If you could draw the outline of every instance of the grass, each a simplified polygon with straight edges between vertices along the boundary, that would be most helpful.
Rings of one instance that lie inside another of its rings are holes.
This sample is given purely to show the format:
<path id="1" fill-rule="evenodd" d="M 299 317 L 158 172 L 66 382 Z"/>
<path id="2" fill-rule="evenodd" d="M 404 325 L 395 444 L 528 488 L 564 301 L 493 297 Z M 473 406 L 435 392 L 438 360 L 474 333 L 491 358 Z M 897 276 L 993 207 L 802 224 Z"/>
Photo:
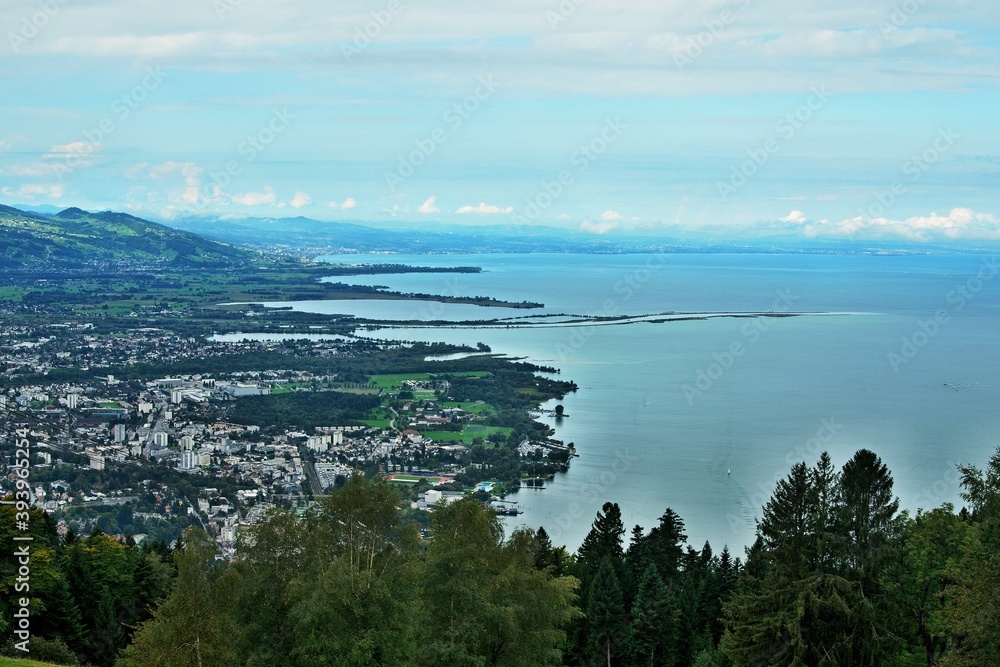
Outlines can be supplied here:
<path id="1" fill-rule="evenodd" d="M 380 388 L 385 389 L 392 389 L 401 387 L 403 382 L 408 380 L 419 381 L 428 381 L 442 374 L 422 373 L 410 373 L 408 374 L 384 374 L 371 376 L 370 381 Z M 485 377 L 491 374 L 487 371 L 463 371 L 449 374 L 458 377 Z"/>
<path id="2" fill-rule="evenodd" d="M 486 403 L 468 402 L 460 402 L 450 401 L 448 402 L 442 402 L 440 405 L 445 408 L 459 408 L 465 411 L 478 415 L 492 415 L 497 413 L 494 407 Z"/>
<path id="3" fill-rule="evenodd" d="M 0 657 L 0 667 L 51 667 L 51 665 L 56 663 L 47 663 L 30 660 L 18 659 L 14 658 Z"/>

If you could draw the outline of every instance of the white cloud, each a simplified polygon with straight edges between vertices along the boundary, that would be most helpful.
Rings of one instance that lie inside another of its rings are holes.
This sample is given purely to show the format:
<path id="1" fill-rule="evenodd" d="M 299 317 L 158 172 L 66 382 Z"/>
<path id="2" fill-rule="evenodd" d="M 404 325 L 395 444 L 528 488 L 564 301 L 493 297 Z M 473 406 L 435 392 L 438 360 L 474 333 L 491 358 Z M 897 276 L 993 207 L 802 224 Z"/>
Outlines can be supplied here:
<path id="1" fill-rule="evenodd" d="M 78 156 L 85 157 L 99 151 L 101 144 L 84 141 L 76 141 L 65 144 L 53 146 L 48 153 L 43 155 L 43 159 L 65 159 L 71 156 Z"/>
<path id="2" fill-rule="evenodd" d="M 244 194 L 232 195 L 232 202 L 246 206 L 271 205 L 276 203 L 276 195 L 272 186 L 265 186 L 262 192 L 249 192 Z"/>
<path id="3" fill-rule="evenodd" d="M 302 208 L 312 204 L 312 198 L 306 193 L 297 190 L 293 198 L 289 203 L 294 208 Z"/>
<path id="4" fill-rule="evenodd" d="M 976 212 L 968 208 L 958 207 L 953 209 L 946 215 L 940 215 L 934 212 L 926 216 L 916 216 L 901 220 L 885 218 L 864 218 L 860 216 L 836 222 L 822 221 L 805 225 L 803 231 L 807 237 L 827 236 L 868 238 L 872 239 L 895 238 L 918 242 L 928 242 L 940 240 L 1000 240 L 1000 220 L 992 214 Z"/>
<path id="5" fill-rule="evenodd" d="M 341 204 L 336 201 L 330 201 L 328 205 L 329 207 L 334 209 L 339 208 L 346 210 L 355 208 L 357 204 L 356 200 L 352 197 L 348 197 Z"/>
<path id="6" fill-rule="evenodd" d="M 149 163 L 145 162 L 141 162 L 134 165 L 126 169 L 124 173 L 125 177 L 129 179 L 133 179 L 141 175 L 149 167 Z"/>
<path id="7" fill-rule="evenodd" d="M 616 220 L 614 221 L 606 221 L 592 222 L 588 219 L 584 219 L 579 226 L 579 230 L 583 232 L 592 233 L 602 235 L 620 227 L 620 222 Z"/>
<path id="8" fill-rule="evenodd" d="M 806 216 L 802 211 L 798 210 L 792 210 L 789 214 L 779 219 L 782 222 L 791 223 L 795 223 L 800 224 L 806 222 Z"/>
<path id="9" fill-rule="evenodd" d="M 505 79 L 516 85 L 551 91 L 587 91 L 603 94 L 657 92 L 684 96 L 705 92 L 804 90 L 820 75 L 856 90 L 909 87 L 917 80 L 947 90 L 959 79 L 993 80 L 996 48 L 980 39 L 980 30 L 996 26 L 989 2 L 920 3 L 919 16 L 905 15 L 903 23 L 887 32 L 879 26 L 892 21 L 892 8 L 851 0 L 833 5 L 813 0 L 797 4 L 791 13 L 786 3 L 714 2 L 695 7 L 680 0 L 633 0 L 627 3 L 590 2 L 585 11 L 563 14 L 554 3 L 548 12 L 529 2 L 506 3 L 490 12 L 475 12 L 457 2 L 431 3 L 409 9 L 407 18 L 378 35 L 378 43 L 389 48 L 365 50 L 366 66 L 397 71 L 404 77 L 430 68 L 439 76 L 464 81 L 468 62 L 497 62 L 511 70 Z M 318 0 L 302 0 L 285 12 L 268 11 L 266 3 L 234 3 L 222 17 L 205 1 L 199 11 L 179 11 L 171 4 L 144 6 L 142 12 L 125 0 L 60 8 L 61 17 L 46 27 L 46 39 L 32 44 L 32 56 L 51 54 L 178 64 L 209 61 L 221 71 L 256 67 L 267 58 L 278 68 L 303 63 L 321 69 L 350 66 L 338 48 L 329 49 L 329 57 L 303 55 L 333 44 L 349 44 L 372 17 L 358 5 L 332 7 Z M 695 53 L 697 62 L 682 73 L 674 70 L 674 56 Z M 19 24 L 20 14 L 0 8 L 5 24 Z M 513 45 L 502 36 L 523 35 L 523 44 Z M 723 10 L 733 17 L 722 25 Z M 794 67 L 806 61 L 814 67 Z"/>
<path id="10" fill-rule="evenodd" d="M 201 183 L 200 175 L 203 170 L 192 162 L 187 162 L 182 167 L 181 172 L 185 180 L 185 190 L 183 196 L 184 203 L 193 204 L 198 202 Z"/>
<path id="11" fill-rule="evenodd" d="M 456 213 L 462 214 L 494 215 L 499 214 L 509 214 L 513 213 L 513 207 L 501 208 L 497 206 L 487 204 L 482 202 L 476 206 L 465 205 L 457 209 Z"/>
<path id="12" fill-rule="evenodd" d="M 616 211 L 612 210 L 606 210 L 600 216 L 602 220 L 607 221 L 619 221 L 623 220 L 623 216 Z"/>
<path id="13" fill-rule="evenodd" d="M 200 192 L 202 183 L 201 176 L 203 169 L 194 162 L 169 161 L 151 166 L 144 162 L 131 166 L 124 174 L 129 178 L 134 178 L 141 174 L 148 167 L 148 176 L 155 180 L 162 180 L 173 177 L 179 173 L 184 178 L 184 189 L 180 196 L 180 201 L 185 204 L 197 204 L 202 197 Z M 216 187 L 216 195 L 221 194 Z M 176 195 L 172 198 L 176 200 Z"/>
<path id="14" fill-rule="evenodd" d="M 39 197 L 49 197 L 55 199 L 60 199 L 64 194 L 64 186 L 61 184 L 25 184 L 16 189 L 9 187 L 5 187 L 0 190 L 5 197 L 20 197 L 32 199 Z"/>
<path id="15" fill-rule="evenodd" d="M 440 209 L 436 205 L 436 196 L 430 196 L 417 210 L 419 213 L 427 215 L 439 213 Z"/>

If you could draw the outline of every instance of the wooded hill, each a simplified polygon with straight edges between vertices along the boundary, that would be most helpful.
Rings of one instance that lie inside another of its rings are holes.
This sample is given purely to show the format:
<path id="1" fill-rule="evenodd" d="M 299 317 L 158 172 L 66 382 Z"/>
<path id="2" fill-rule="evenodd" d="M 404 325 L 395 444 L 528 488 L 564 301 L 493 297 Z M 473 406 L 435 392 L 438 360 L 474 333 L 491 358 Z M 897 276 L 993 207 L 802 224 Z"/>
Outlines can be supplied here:
<path id="1" fill-rule="evenodd" d="M 69 208 L 50 217 L 0 205 L 0 272 L 28 272 L 105 271 L 140 268 L 165 267 L 218 267 L 249 263 L 258 257 L 255 253 L 123 213 L 112 212 L 90 213 L 77 208 Z"/>

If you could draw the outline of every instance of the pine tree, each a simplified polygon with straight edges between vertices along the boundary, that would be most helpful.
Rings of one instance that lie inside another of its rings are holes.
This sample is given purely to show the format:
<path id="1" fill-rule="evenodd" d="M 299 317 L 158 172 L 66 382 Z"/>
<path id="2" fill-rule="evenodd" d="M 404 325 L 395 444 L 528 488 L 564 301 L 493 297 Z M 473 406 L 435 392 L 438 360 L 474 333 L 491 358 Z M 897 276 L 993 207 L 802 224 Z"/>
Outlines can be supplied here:
<path id="1" fill-rule="evenodd" d="M 842 535 L 846 535 L 847 543 L 844 552 L 847 567 L 862 584 L 869 587 L 876 585 L 879 568 L 897 528 L 896 517 L 900 501 L 893 497 L 893 478 L 886 465 L 871 450 L 861 449 L 843 467 L 838 484 L 839 516 L 838 524 Z"/>
<path id="2" fill-rule="evenodd" d="M 643 572 L 632 609 L 632 622 L 629 629 L 628 645 L 631 664 L 637 667 L 673 666 L 675 662 L 675 646 L 677 641 L 676 608 L 655 565 L 650 564 Z"/>
<path id="3" fill-rule="evenodd" d="M 758 539 L 748 553 L 748 561 L 737 592 L 724 606 L 727 627 L 722 642 L 722 650 L 737 665 L 849 664 L 862 666 L 883 664 L 891 653 L 884 609 L 878 609 L 866 592 L 865 581 L 873 588 L 872 577 L 844 576 L 851 572 L 838 564 L 855 562 L 867 567 L 869 576 L 874 572 L 876 546 L 887 545 L 897 504 L 891 498 L 892 480 L 881 461 L 863 449 L 844 469 L 838 483 L 825 453 L 812 471 L 803 463 L 795 464 L 787 478 L 779 482 L 758 523 Z M 834 525 L 847 526 L 848 541 L 839 542 L 832 538 Z M 860 517 L 868 517 L 873 525 L 871 531 L 859 527 Z M 863 487 L 866 482 L 873 488 L 866 493 Z"/>
<path id="4" fill-rule="evenodd" d="M 625 611 L 622 593 L 613 562 L 610 557 L 605 557 L 600 563 L 590 588 L 586 608 L 586 614 L 588 629 L 588 646 L 593 657 L 600 656 L 606 660 L 607 667 L 611 667 L 613 655 L 624 642 L 625 628 Z"/>
<path id="5" fill-rule="evenodd" d="M 577 560 L 588 574 L 595 572 L 605 558 L 610 558 L 613 562 L 617 572 L 618 563 L 622 561 L 624 555 L 622 538 L 625 532 L 618 503 L 606 502 L 598 513 L 589 532 L 585 537 L 577 553 Z"/>
<path id="6" fill-rule="evenodd" d="M 760 556 L 771 565 L 779 569 L 783 575 L 792 578 L 799 578 L 812 571 L 816 549 L 812 518 L 814 497 L 811 475 L 805 463 L 795 463 L 788 477 L 779 481 L 771 498 L 763 509 L 763 516 L 757 523 L 757 533 L 761 541 Z"/>

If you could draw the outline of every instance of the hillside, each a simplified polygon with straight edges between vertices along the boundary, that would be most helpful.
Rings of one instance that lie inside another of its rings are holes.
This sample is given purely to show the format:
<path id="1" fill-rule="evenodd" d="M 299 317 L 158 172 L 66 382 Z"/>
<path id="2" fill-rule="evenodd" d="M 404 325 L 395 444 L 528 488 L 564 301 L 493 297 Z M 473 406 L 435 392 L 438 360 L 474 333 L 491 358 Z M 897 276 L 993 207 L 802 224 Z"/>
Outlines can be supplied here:
<path id="1" fill-rule="evenodd" d="M 0 272 L 65 272 L 117 270 L 162 267 L 215 267 L 248 263 L 256 256 L 248 251 L 126 214 L 114 212 L 91 213 L 77 208 L 68 208 L 52 216 L 46 216 L 0 205 Z"/>

